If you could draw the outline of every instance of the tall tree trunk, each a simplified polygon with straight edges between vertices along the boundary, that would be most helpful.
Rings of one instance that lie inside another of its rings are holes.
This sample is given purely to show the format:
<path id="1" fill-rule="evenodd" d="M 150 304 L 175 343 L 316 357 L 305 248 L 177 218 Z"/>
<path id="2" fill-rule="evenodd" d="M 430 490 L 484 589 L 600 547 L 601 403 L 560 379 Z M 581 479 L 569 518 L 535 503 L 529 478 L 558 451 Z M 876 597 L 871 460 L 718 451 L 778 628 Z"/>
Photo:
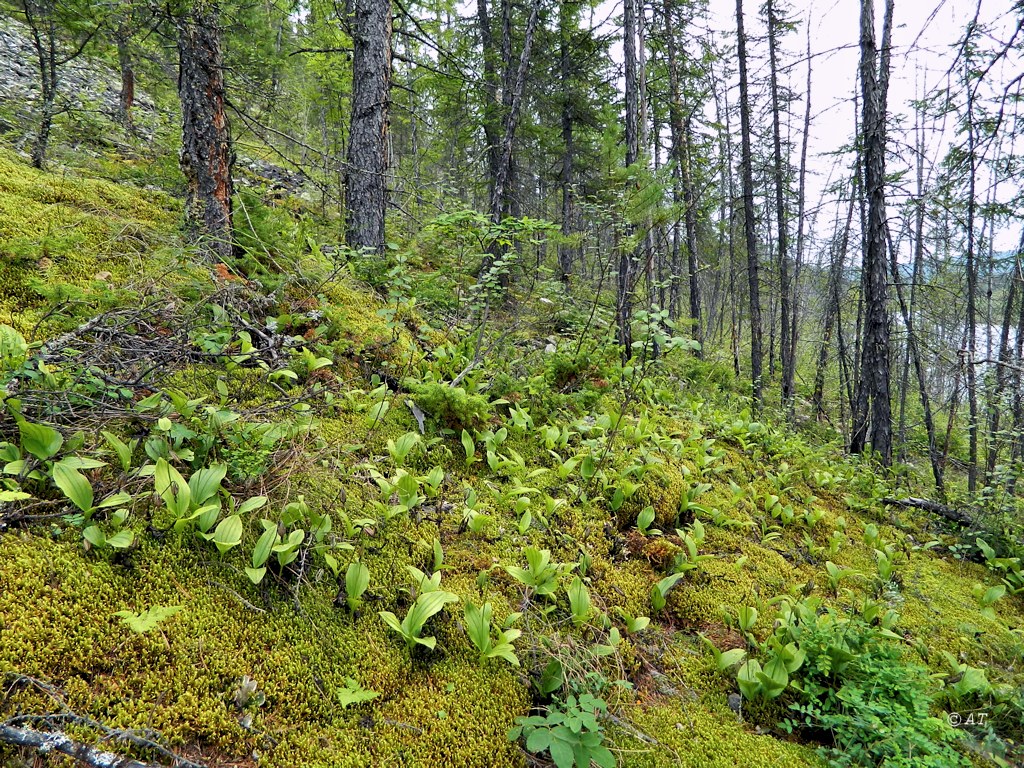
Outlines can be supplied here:
<path id="1" fill-rule="evenodd" d="M 782 370 L 782 404 L 785 411 L 789 412 L 792 402 L 793 371 L 791 335 L 791 293 L 788 246 L 788 220 L 786 204 L 785 175 L 782 152 L 778 76 L 778 51 L 779 21 L 773 0 L 767 0 L 765 7 L 768 19 L 768 34 L 773 131 L 773 169 L 775 192 L 777 235 L 777 254 L 780 282 L 780 358 Z"/>
<path id="2" fill-rule="evenodd" d="M 864 260 L 865 316 L 861 365 L 862 387 L 866 395 L 857 399 L 850 448 L 855 454 L 865 450 L 868 433 L 868 412 L 865 400 L 870 400 L 870 443 L 886 467 L 892 462 L 890 379 L 890 335 L 888 311 L 888 277 L 886 245 L 885 182 L 885 127 L 890 35 L 894 0 L 887 0 L 881 57 L 875 41 L 873 0 L 861 0 L 861 60 L 860 71 L 863 105 L 862 127 L 866 197 L 868 208 L 868 222 Z"/>
<path id="3" fill-rule="evenodd" d="M 224 65 L 221 47 L 219 19 L 215 4 L 197 3 L 188 13 L 175 18 L 178 37 L 179 69 L 178 90 L 182 113 L 182 145 L 179 157 L 180 166 L 186 181 L 185 217 L 187 233 L 190 239 L 201 244 L 208 257 L 226 261 L 233 253 L 232 220 L 233 182 L 232 178 L 233 152 L 225 105 Z"/>
<path id="4" fill-rule="evenodd" d="M 788 417 L 791 423 L 794 419 L 795 371 L 796 370 L 799 329 L 799 312 L 800 280 L 805 248 L 805 233 L 807 229 L 805 220 L 806 206 L 806 175 L 811 116 L 812 61 L 810 39 L 810 27 L 808 23 L 807 36 L 807 69 L 804 101 L 805 105 L 800 161 L 798 188 L 797 238 L 792 290 L 791 328 L 789 335 L 790 347 L 789 357 L 790 365 L 784 376 L 783 390 L 791 393 Z"/>
<path id="5" fill-rule="evenodd" d="M 1003 314 L 995 373 L 995 385 L 989 405 L 989 446 L 986 463 L 986 484 L 992 483 L 1002 440 L 1000 435 L 1001 421 L 1001 413 L 1004 406 L 1003 398 L 1012 378 L 1012 359 L 1011 336 L 1014 319 L 1014 305 L 1021 293 L 1020 300 L 1024 305 L 1024 276 L 1021 272 L 1021 261 L 1024 256 L 1024 232 L 1022 232 L 1015 260 L 1015 270 L 1008 290 Z"/>
<path id="6" fill-rule="evenodd" d="M 133 124 L 132 113 L 135 96 L 135 75 L 130 46 L 131 36 L 131 29 L 126 23 L 119 27 L 115 33 L 121 84 L 118 107 L 118 119 L 126 128 L 131 129 Z"/>
<path id="7" fill-rule="evenodd" d="M 968 473 L 968 493 L 974 493 L 977 489 L 978 459 L 978 406 L 976 372 L 977 342 L 977 310 L 976 305 L 977 283 L 977 269 L 975 247 L 976 178 L 977 163 L 975 138 L 973 88 L 968 74 L 965 70 L 965 85 L 967 92 L 967 141 L 968 179 L 966 265 L 967 291 L 966 314 L 967 337 L 966 364 L 966 383 L 968 398 L 969 422 L 968 426 L 969 446 Z"/>
<path id="8" fill-rule="evenodd" d="M 383 254 L 385 246 L 385 222 L 388 199 L 389 146 L 388 142 L 392 53 L 392 17 L 390 0 L 354 0 L 354 15 L 352 21 L 353 59 L 353 85 L 346 181 L 346 241 L 351 248 L 368 250 Z"/>
<path id="9" fill-rule="evenodd" d="M 749 292 L 751 348 L 751 372 L 754 405 L 756 409 L 762 405 L 762 367 L 763 361 L 759 266 L 757 252 L 757 241 L 754 214 L 754 198 L 751 141 L 750 108 L 747 67 L 746 39 L 743 18 L 743 0 L 736 0 L 737 34 L 740 83 L 741 145 L 741 157 L 745 231 Z"/>
<path id="10" fill-rule="evenodd" d="M 624 0 L 624 42 L 623 46 L 625 81 L 625 166 L 631 166 L 637 161 L 639 154 L 638 118 L 639 114 L 636 41 L 637 35 L 635 0 Z M 629 360 L 632 353 L 632 334 L 631 325 L 632 313 L 635 251 L 621 246 L 619 255 L 616 311 L 618 334 L 623 363 Z"/>
<path id="11" fill-rule="evenodd" d="M 889 242 L 890 254 L 890 267 L 894 284 L 907 334 L 907 345 L 914 363 L 918 384 L 918 392 L 923 411 L 929 449 L 929 455 L 936 491 L 941 500 L 945 498 L 945 490 L 942 465 L 940 457 L 930 398 L 926 386 L 924 365 L 916 337 L 912 312 L 905 298 L 900 282 L 898 267 L 898 253 L 890 238 Z"/>
<path id="12" fill-rule="evenodd" d="M 497 172 L 495 176 L 490 205 L 492 220 L 498 223 L 506 212 L 508 190 L 514 170 L 513 153 L 523 95 L 538 18 L 541 0 L 534 0 L 531 7 L 518 64 L 507 76 L 503 92 L 503 102 L 506 106 L 502 133 L 499 149 Z"/>
<path id="13" fill-rule="evenodd" d="M 559 6 L 560 66 L 560 80 L 562 103 L 561 119 L 562 139 L 562 164 L 560 177 L 561 197 L 561 233 L 564 240 L 568 240 L 572 233 L 573 206 L 574 126 L 572 88 L 571 14 L 577 6 L 567 0 L 563 0 Z M 573 249 L 568 242 L 563 242 L 558 245 L 559 269 L 562 281 L 568 285 L 572 271 Z"/>
<path id="14" fill-rule="evenodd" d="M 846 219 L 841 235 L 837 232 L 838 242 L 834 236 L 832 259 L 829 271 L 826 305 L 822 323 L 823 336 L 817 361 L 812 401 L 818 422 L 828 420 L 824 400 L 825 377 L 833 327 L 841 323 L 840 311 L 841 285 L 855 202 L 851 196 Z M 844 352 L 841 349 L 840 366 Z M 838 332 L 841 334 L 841 325 Z"/>
<path id="15" fill-rule="evenodd" d="M 500 106 L 496 65 L 498 54 L 495 48 L 487 0 L 477 0 L 477 18 L 483 58 L 483 80 L 484 100 L 482 121 L 485 136 L 490 186 L 492 191 L 497 176 L 500 157 Z"/>
<path id="16" fill-rule="evenodd" d="M 694 352 L 698 358 L 703 358 L 704 354 L 703 346 L 705 342 L 702 325 L 701 295 L 699 280 L 698 227 L 698 204 L 696 186 L 694 175 L 694 156 L 695 152 L 692 125 L 692 119 L 688 116 L 684 124 L 683 136 L 684 140 L 683 172 L 682 179 L 684 200 L 690 319 L 693 324 L 693 337 L 701 346 Z"/>
<path id="17" fill-rule="evenodd" d="M 56 100 L 58 87 L 57 35 L 54 3 L 35 0 L 24 0 L 22 8 L 31 33 L 33 48 L 36 55 L 40 89 L 40 102 L 39 123 L 31 152 L 31 161 L 34 168 L 42 169 L 45 165 L 53 123 L 56 112 Z"/>
<path id="18" fill-rule="evenodd" d="M 680 71 L 676 37 L 675 0 L 664 0 L 664 7 L 666 43 L 668 57 L 670 130 L 675 182 L 681 192 L 683 206 L 689 292 L 689 314 L 693 329 L 693 338 L 702 345 L 697 355 L 702 358 L 704 342 L 701 313 L 701 299 L 699 281 L 699 259 L 697 251 L 697 195 L 693 170 L 694 162 L 694 143 L 691 116 L 684 114 L 686 110 L 681 93 Z M 679 280 L 678 274 L 673 274 L 673 283 Z"/>

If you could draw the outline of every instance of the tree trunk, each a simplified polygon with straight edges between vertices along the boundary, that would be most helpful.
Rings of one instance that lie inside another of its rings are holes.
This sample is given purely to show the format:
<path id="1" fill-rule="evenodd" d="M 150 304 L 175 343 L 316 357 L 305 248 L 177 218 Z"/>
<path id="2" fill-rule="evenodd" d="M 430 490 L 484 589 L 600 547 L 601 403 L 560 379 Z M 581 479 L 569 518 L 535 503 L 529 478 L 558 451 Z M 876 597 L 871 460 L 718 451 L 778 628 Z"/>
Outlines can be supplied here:
<path id="1" fill-rule="evenodd" d="M 32 144 L 31 159 L 33 167 L 40 169 L 44 168 L 55 114 L 58 83 L 57 41 L 55 11 L 52 2 L 39 2 L 35 0 L 25 0 L 21 6 L 31 32 L 33 47 L 36 55 L 40 87 L 40 115 L 36 136 Z"/>
<path id="2" fill-rule="evenodd" d="M 986 484 L 992 484 L 1001 442 L 1000 431 L 1004 395 L 1011 380 L 1012 352 L 1010 340 L 1014 317 L 1013 310 L 1019 293 L 1024 289 L 1023 276 L 1021 272 L 1021 259 L 1024 254 L 1024 233 L 1023 231 L 1017 252 L 1015 273 L 1011 279 L 1004 308 L 995 374 L 995 386 L 989 406 L 989 447 L 986 464 Z M 1020 299 L 1024 303 L 1024 294 Z"/>
<path id="3" fill-rule="evenodd" d="M 564 0 L 559 5 L 560 62 L 560 79 L 562 102 L 561 124 L 562 134 L 562 164 L 560 177 L 561 195 L 561 234 L 565 241 L 572 235 L 573 204 L 574 136 L 574 126 L 572 102 L 572 88 L 571 13 L 576 5 Z M 558 248 L 559 268 L 561 279 L 568 286 L 572 272 L 573 248 L 566 242 L 561 242 Z"/>
<path id="4" fill-rule="evenodd" d="M 827 421 L 827 416 L 824 401 L 824 392 L 825 376 L 833 327 L 837 326 L 841 338 L 841 322 L 840 309 L 842 276 L 848 245 L 855 201 L 851 197 L 846 219 L 841 235 L 837 231 L 838 239 L 833 238 L 833 254 L 830 266 L 825 310 L 822 324 L 823 335 L 816 366 L 812 402 L 818 422 Z M 840 367 L 844 350 L 840 349 Z"/>
<path id="5" fill-rule="evenodd" d="M 625 166 L 631 166 L 637 161 L 639 153 L 638 120 L 639 116 L 636 43 L 637 35 L 635 0 L 624 0 L 624 42 L 623 47 L 625 79 Z M 627 362 L 632 353 L 632 337 L 631 326 L 633 295 L 633 270 L 635 259 L 635 251 L 622 247 L 619 254 L 617 296 L 616 309 L 618 334 L 623 364 Z"/>
<path id="6" fill-rule="evenodd" d="M 805 92 L 805 107 L 801 148 L 798 187 L 797 238 L 792 290 L 791 329 L 789 337 L 790 345 L 789 359 L 790 365 L 785 377 L 783 389 L 791 393 L 788 417 L 792 423 L 794 417 L 795 374 L 797 359 L 797 345 L 799 333 L 799 312 L 800 280 L 804 257 L 806 225 L 805 221 L 806 205 L 806 182 L 807 160 L 811 120 L 812 61 L 810 41 L 810 29 L 808 24 L 807 35 L 807 68 Z"/>
<path id="7" fill-rule="evenodd" d="M 977 489 L 978 459 L 978 406 L 976 372 L 977 316 L 976 300 L 978 271 L 976 263 L 975 244 L 976 179 L 977 161 L 975 146 L 975 136 L 973 90 L 969 75 L 965 70 L 965 86 L 967 91 L 968 177 L 966 265 L 967 290 L 966 315 L 967 336 L 966 383 L 968 398 L 969 420 L 968 428 L 969 442 L 968 477 L 968 493 L 974 493 Z"/>
<path id="8" fill-rule="evenodd" d="M 355 0 L 352 29 L 353 47 L 353 85 L 346 181 L 346 241 L 351 248 L 383 253 L 385 246 L 385 223 L 388 198 L 389 147 L 388 142 L 392 49 L 392 17 L 390 0 Z"/>
<path id="9" fill-rule="evenodd" d="M 750 107 L 748 87 L 746 41 L 743 19 L 743 0 L 736 0 L 737 32 L 740 85 L 741 141 L 741 157 L 744 209 L 744 221 L 746 242 L 751 334 L 751 372 L 754 406 L 756 410 L 762 405 L 762 366 L 763 362 L 762 339 L 762 324 L 759 285 L 759 270 L 754 212 L 754 199 L 751 142 Z"/>
<path id="10" fill-rule="evenodd" d="M 118 107 L 118 118 L 124 127 L 131 129 L 133 124 L 132 116 L 135 94 L 135 73 L 130 49 L 131 31 L 127 25 L 123 25 L 115 32 L 121 83 Z"/>
<path id="11" fill-rule="evenodd" d="M 225 105 L 224 69 L 217 12 L 213 6 L 197 5 L 188 13 L 175 19 L 178 36 L 179 68 L 178 89 L 182 112 L 182 143 L 179 160 L 186 183 L 185 215 L 187 235 L 192 241 L 200 243 L 210 259 L 228 260 L 233 251 L 232 224 L 232 175 L 233 153 Z"/>
<path id="12" fill-rule="evenodd" d="M 862 131 L 868 220 L 864 266 L 865 315 L 861 361 L 861 395 L 855 404 L 850 449 L 856 454 L 864 451 L 868 434 L 868 410 L 866 401 L 870 400 L 870 442 L 883 464 L 889 466 L 892 460 L 890 381 L 890 333 L 887 301 L 888 277 L 886 245 L 885 182 L 885 126 L 890 34 L 894 0 L 887 0 L 881 57 L 875 43 L 873 0 L 861 0 L 861 57 L 860 72 L 863 104 Z"/>
<path id="13" fill-rule="evenodd" d="M 780 281 L 780 356 L 782 371 L 782 406 L 787 413 L 791 408 L 793 379 L 792 346 L 790 341 L 791 327 L 790 280 L 788 242 L 788 221 L 785 196 L 785 186 L 781 138 L 778 78 L 778 57 L 777 53 L 779 29 L 779 22 L 773 0 L 767 0 L 768 33 L 773 132 L 773 165 L 775 192 L 777 235 L 777 253 Z"/>
<path id="14" fill-rule="evenodd" d="M 492 191 L 497 176 L 500 154 L 500 128 L 499 103 L 496 62 L 497 58 L 487 0 L 477 0 L 477 16 L 483 60 L 483 80 L 484 100 L 482 121 L 485 136 L 490 186 Z"/>

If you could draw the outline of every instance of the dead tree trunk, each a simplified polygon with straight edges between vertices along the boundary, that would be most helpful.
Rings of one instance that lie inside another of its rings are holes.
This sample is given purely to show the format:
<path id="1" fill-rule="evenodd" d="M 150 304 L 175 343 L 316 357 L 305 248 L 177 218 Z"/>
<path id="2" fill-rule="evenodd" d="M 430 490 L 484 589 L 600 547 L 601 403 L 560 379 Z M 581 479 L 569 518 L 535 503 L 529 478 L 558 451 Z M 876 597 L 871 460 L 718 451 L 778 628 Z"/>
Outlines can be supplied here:
<path id="1" fill-rule="evenodd" d="M 352 36 L 353 42 L 353 84 L 346 180 L 346 240 L 351 248 L 383 253 L 385 246 L 385 224 L 388 196 L 389 147 L 388 143 L 392 50 L 392 17 L 390 0 L 356 0 L 353 4 Z"/>
<path id="2" fill-rule="evenodd" d="M 223 261 L 229 259 L 233 251 L 232 224 L 232 199 L 233 191 L 232 168 L 234 158 L 226 111 L 224 69 L 218 16 L 215 6 L 198 3 L 185 14 L 174 19 L 178 36 L 179 70 L 178 90 L 182 113 L 182 145 L 179 157 L 180 166 L 186 181 L 185 219 L 187 236 L 194 242 L 199 243 L 210 258 Z"/>

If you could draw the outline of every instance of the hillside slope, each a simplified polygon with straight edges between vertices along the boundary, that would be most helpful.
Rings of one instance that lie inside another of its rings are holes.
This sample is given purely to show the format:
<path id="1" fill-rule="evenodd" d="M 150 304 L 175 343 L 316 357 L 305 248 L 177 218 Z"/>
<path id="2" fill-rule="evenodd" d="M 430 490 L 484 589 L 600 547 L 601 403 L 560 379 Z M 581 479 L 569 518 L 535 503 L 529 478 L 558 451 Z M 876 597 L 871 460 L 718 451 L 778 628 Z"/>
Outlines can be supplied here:
<path id="1" fill-rule="evenodd" d="M 430 323 L 409 297 L 434 277 L 430 264 L 385 278 L 383 295 L 355 279 L 360 265 L 334 265 L 283 210 L 258 209 L 282 239 L 253 249 L 247 270 L 194 264 L 174 240 L 174 203 L 159 193 L 29 170 L 12 154 L 0 158 L 0 300 L 0 372 L 9 405 L 0 420 L 5 494 L 0 500 L 0 721 L 64 731 L 80 741 L 169 765 L 169 752 L 207 766 L 514 766 L 566 758 L 506 735 L 523 715 L 569 714 L 624 766 L 813 766 L 891 739 L 891 765 L 949 765 L 951 759 L 1014 764 L 1024 694 L 1024 607 L 1019 596 L 990 594 L 1002 571 L 955 557 L 960 537 L 933 518 L 881 504 L 892 490 L 871 467 L 750 416 L 724 373 L 677 350 L 655 365 L 625 371 L 597 347 L 583 354 L 573 338 L 511 336 L 515 365 L 478 355 L 480 343 Z M 805 691 L 835 692 L 838 710 L 858 721 L 800 727 Z M 920 722 L 887 722 L 891 701 L 907 696 Z M 0 745 L 0 764 L 30 765 L 31 753 Z M 470 633 L 485 602 L 493 609 L 493 625 L 474 641 Z M 406 642 L 381 612 L 403 619 L 418 609 L 425 620 L 402 623 Z M 835 733 L 869 733 L 857 744 L 831 743 Z M 986 726 L 955 722 L 971 712 L 987 713 Z M 432 615 L 424 606 L 447 592 L 448 603 Z M 608 760 L 595 746 L 578 764 Z M 128 731 L 150 743 L 119 741 Z M 36 346 L 23 350 L 14 329 Z"/>

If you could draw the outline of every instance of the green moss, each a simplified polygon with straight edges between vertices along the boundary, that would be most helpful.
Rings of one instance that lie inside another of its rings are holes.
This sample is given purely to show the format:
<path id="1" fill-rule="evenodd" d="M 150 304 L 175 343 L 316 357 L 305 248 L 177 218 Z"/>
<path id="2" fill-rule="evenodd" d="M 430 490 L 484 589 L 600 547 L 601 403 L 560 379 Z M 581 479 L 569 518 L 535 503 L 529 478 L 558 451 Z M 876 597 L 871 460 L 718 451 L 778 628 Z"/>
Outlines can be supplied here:
<path id="1" fill-rule="evenodd" d="M 657 705 L 638 707 L 632 716 L 635 726 L 658 743 L 650 744 L 624 735 L 621 745 L 630 750 L 623 755 L 622 765 L 632 768 L 757 768 L 775 765 L 779 768 L 801 768 L 823 764 L 809 748 L 781 741 L 768 735 L 758 735 L 747 729 L 732 713 L 712 712 L 699 705 L 667 701 Z"/>
<path id="2" fill-rule="evenodd" d="M 27 329 L 33 322 L 35 314 L 24 311 L 41 305 L 38 289 L 65 284 L 89 290 L 100 272 L 110 272 L 109 283 L 116 285 L 149 269 L 147 262 L 150 252 L 173 231 L 176 218 L 172 201 L 165 195 L 99 180 L 81 178 L 67 173 L 36 171 L 8 151 L 0 151 L 0 313 L 11 316 L 16 326 Z M 101 283 L 92 290 L 106 289 Z"/>
<path id="3" fill-rule="evenodd" d="M 501 736 L 526 705 L 523 690 L 510 671 L 498 666 L 480 667 L 472 656 L 458 651 L 469 646 L 446 619 L 445 645 L 457 654 L 428 665 L 409 661 L 406 649 L 371 611 L 353 623 L 343 611 L 331 609 L 328 594 L 314 587 L 299 614 L 284 601 L 273 600 L 262 613 L 239 603 L 244 588 L 227 572 L 219 575 L 193 563 L 197 552 L 175 545 L 143 547 L 130 569 L 83 557 L 75 546 L 34 537 L 0 537 L 0 672 L 15 672 L 51 681 L 64 691 L 68 705 L 77 712 L 120 727 L 155 728 L 176 746 L 200 744 L 231 754 L 261 753 L 261 765 L 515 765 L 516 749 Z M 156 605 L 182 605 L 184 610 L 147 635 L 133 635 L 111 615 L 122 608 L 137 611 Z M 231 699 L 243 674 L 252 677 L 268 699 L 262 707 L 250 709 L 253 730 L 245 729 Z M 334 704 L 334 692 L 350 676 L 382 694 L 370 704 L 347 712 Z M 49 703 L 34 693 L 17 693 L 13 702 L 29 711 L 49 711 Z M 260 604 L 258 594 L 245 597 Z"/>

